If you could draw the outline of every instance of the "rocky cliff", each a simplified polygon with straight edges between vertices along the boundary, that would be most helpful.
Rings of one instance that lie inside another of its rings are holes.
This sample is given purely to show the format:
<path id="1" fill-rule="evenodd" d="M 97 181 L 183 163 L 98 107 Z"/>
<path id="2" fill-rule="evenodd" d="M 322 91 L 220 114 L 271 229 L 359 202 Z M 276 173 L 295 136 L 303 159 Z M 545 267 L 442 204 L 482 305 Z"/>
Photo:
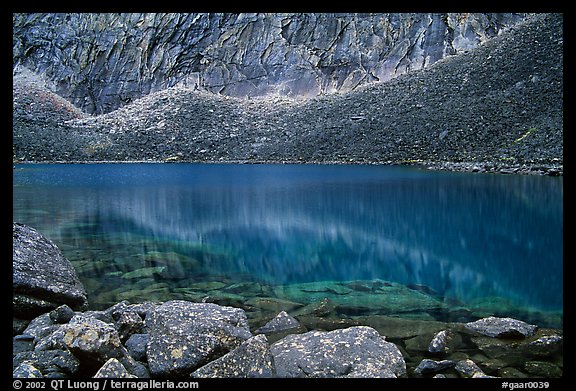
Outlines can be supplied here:
<path id="1" fill-rule="evenodd" d="M 349 91 L 366 84 L 384 81 L 411 70 L 424 68 L 449 55 L 467 51 L 497 35 L 503 30 L 526 18 L 528 14 L 472 14 L 458 13 L 436 14 L 424 13 L 362 14 L 207 14 L 94 14 L 13 14 L 13 57 L 15 70 L 25 67 L 45 77 L 49 88 L 87 113 L 106 113 L 149 93 L 180 85 L 236 97 L 271 95 L 308 97 L 336 91 Z"/>
<path id="2" fill-rule="evenodd" d="M 385 82 L 358 87 L 352 92 L 327 94 L 307 99 L 292 99 L 281 97 L 250 99 L 229 97 L 179 85 L 150 94 L 107 114 L 88 116 L 43 86 L 38 74 L 17 74 L 14 81 L 13 130 L 13 157 L 15 161 L 121 161 L 290 162 L 332 162 L 395 163 L 418 162 L 427 164 L 464 163 L 464 169 L 548 172 L 555 175 L 562 172 L 563 154 L 563 14 L 540 14 L 528 18 L 466 53 L 446 57 L 423 69 L 412 71 Z"/>

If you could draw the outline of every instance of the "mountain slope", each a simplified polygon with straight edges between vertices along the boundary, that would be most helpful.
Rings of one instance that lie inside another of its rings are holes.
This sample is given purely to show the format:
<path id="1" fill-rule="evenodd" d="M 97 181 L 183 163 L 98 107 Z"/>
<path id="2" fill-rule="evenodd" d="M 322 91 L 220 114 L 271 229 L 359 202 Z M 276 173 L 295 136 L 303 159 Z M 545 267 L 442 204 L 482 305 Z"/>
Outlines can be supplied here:
<path id="1" fill-rule="evenodd" d="M 343 94 L 328 94 L 305 100 L 278 98 L 248 100 L 221 96 L 182 87 L 173 87 L 147 96 L 108 114 L 69 120 L 41 128 L 44 134 L 53 134 L 38 144 L 30 134 L 30 120 L 23 118 L 24 109 L 15 103 L 14 113 L 14 159 L 19 160 L 126 160 L 296 162 L 355 162 L 378 163 L 422 162 L 431 165 L 448 163 L 455 169 L 461 161 L 465 169 L 497 169 L 508 167 L 555 173 L 562 170 L 563 152 L 563 18 L 561 14 L 540 14 L 528 19 L 473 50 L 443 59 L 424 69 L 407 73 L 389 81 L 365 87 Z"/>

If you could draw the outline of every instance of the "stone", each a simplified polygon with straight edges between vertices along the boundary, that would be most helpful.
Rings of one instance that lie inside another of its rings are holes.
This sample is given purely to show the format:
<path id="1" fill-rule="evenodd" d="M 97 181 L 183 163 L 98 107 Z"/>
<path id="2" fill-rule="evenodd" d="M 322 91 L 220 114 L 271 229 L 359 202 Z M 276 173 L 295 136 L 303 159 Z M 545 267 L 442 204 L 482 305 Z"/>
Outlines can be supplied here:
<path id="1" fill-rule="evenodd" d="M 498 372 L 499 377 L 508 378 L 528 378 L 529 376 L 516 368 L 512 367 L 507 367 L 500 369 Z"/>
<path id="2" fill-rule="evenodd" d="M 110 358 L 96 373 L 93 377 L 96 378 L 137 378 L 137 376 L 130 374 L 122 364 L 122 363 L 115 358 Z"/>
<path id="3" fill-rule="evenodd" d="M 346 283 L 327 281 L 292 284 L 275 288 L 275 293 L 280 297 L 297 302 L 316 301 L 328 298 L 333 302 L 338 313 L 353 316 L 359 316 L 372 313 L 397 313 L 421 311 L 438 310 L 446 307 L 442 301 L 427 294 L 410 289 L 401 284 L 377 280 L 359 280 Z M 343 291 L 343 287 L 348 289 Z"/>
<path id="4" fill-rule="evenodd" d="M 306 327 L 300 324 L 300 322 L 284 311 L 282 311 L 268 322 L 254 331 L 255 334 L 265 334 L 270 342 L 272 343 L 290 334 L 298 334 L 307 331 Z"/>
<path id="5" fill-rule="evenodd" d="M 525 363 L 524 368 L 525 372 L 529 374 L 541 377 L 552 378 L 562 377 L 563 373 L 562 369 L 555 364 L 550 362 L 542 361 L 529 361 Z"/>
<path id="6" fill-rule="evenodd" d="M 68 305 L 64 304 L 51 311 L 49 314 L 50 319 L 54 322 L 57 323 L 66 323 L 70 321 L 74 315 L 74 312 Z"/>
<path id="7" fill-rule="evenodd" d="M 30 321 L 30 322 L 26 328 L 22 333 L 34 337 L 37 341 L 49 335 L 59 328 L 59 324 L 55 323 L 51 318 L 49 312 L 39 316 Z"/>
<path id="8" fill-rule="evenodd" d="M 427 373 L 433 372 L 437 372 L 447 368 L 454 367 L 456 363 L 454 360 L 445 360 L 437 361 L 429 359 L 423 359 L 415 369 L 414 372 L 415 375 L 420 376 Z"/>
<path id="9" fill-rule="evenodd" d="M 291 312 L 294 317 L 302 316 L 307 316 L 324 317 L 334 313 L 335 309 L 334 303 L 328 298 L 323 299 L 306 305 Z"/>
<path id="10" fill-rule="evenodd" d="M 75 315 L 69 323 L 59 326 L 54 332 L 37 343 L 36 350 L 67 349 L 77 357 L 85 362 L 92 363 L 100 366 L 111 358 L 121 359 L 129 355 L 126 348 L 122 345 L 116 329 L 111 325 L 100 320 L 84 315 Z"/>
<path id="11" fill-rule="evenodd" d="M 562 352 L 563 346 L 563 336 L 555 334 L 549 335 L 544 335 L 538 338 L 533 341 L 529 342 L 524 350 L 526 354 L 534 357 L 545 358 L 551 358 L 558 354 Z"/>
<path id="12" fill-rule="evenodd" d="M 375 328 L 380 334 L 385 335 L 389 339 L 406 339 L 423 335 L 433 335 L 447 327 L 447 323 L 431 320 L 412 319 L 382 315 L 373 315 L 369 316 L 364 316 L 352 317 L 361 324 Z"/>
<path id="13" fill-rule="evenodd" d="M 291 330 L 297 330 L 302 328 L 299 322 L 293 317 L 284 311 L 281 311 L 278 315 L 264 325 L 255 330 L 255 334 L 268 334 L 286 331 Z"/>
<path id="14" fill-rule="evenodd" d="M 220 306 L 212 303 L 195 303 L 178 300 L 172 300 L 158 306 L 146 319 L 146 323 L 149 334 L 149 340 L 147 346 L 147 355 L 150 371 L 153 376 L 178 376 L 187 375 L 201 366 L 222 356 L 252 336 L 249 329 L 246 316 L 243 310 L 237 308 Z"/>
<path id="15" fill-rule="evenodd" d="M 190 377 L 205 378 L 263 378 L 275 377 L 275 371 L 273 357 L 270 352 L 268 343 L 266 337 L 260 334 L 245 341 L 238 347 L 221 357 L 201 367 L 192 373 Z"/>
<path id="16" fill-rule="evenodd" d="M 23 224 L 13 223 L 13 309 L 15 317 L 31 319 L 40 314 L 64 304 L 75 310 L 82 310 L 87 308 L 87 300 L 85 290 L 69 260 L 65 258 L 56 245 L 51 241 L 32 228 Z"/>
<path id="17" fill-rule="evenodd" d="M 13 345 L 12 343 L 13 356 L 19 353 L 27 351 L 32 351 L 34 348 L 34 337 L 30 335 L 25 334 L 21 334 L 13 337 Z"/>
<path id="18" fill-rule="evenodd" d="M 41 351 L 29 351 L 19 353 L 13 356 L 13 366 L 18 366 L 25 362 L 29 363 L 40 371 L 45 376 L 53 376 L 57 375 L 69 377 L 74 375 L 78 372 L 80 365 L 80 360 L 69 352 L 68 350 L 56 349 L 51 350 Z"/>
<path id="19" fill-rule="evenodd" d="M 459 333 L 448 331 L 450 330 L 440 330 L 432 339 L 428 347 L 428 352 L 432 354 L 447 354 L 455 350 L 456 347 L 459 346 L 462 341 Z"/>
<path id="20" fill-rule="evenodd" d="M 276 367 L 276 373 L 278 377 L 376 377 L 395 378 L 406 374 L 406 365 L 400 351 L 396 345 L 386 341 L 374 328 L 363 326 L 359 326 L 327 332 L 313 331 L 302 334 L 288 336 L 272 344 L 270 348 Z"/>
<path id="21" fill-rule="evenodd" d="M 149 334 L 132 334 L 126 341 L 124 345 L 128 351 L 128 352 L 135 360 L 140 361 L 147 361 L 146 352 L 146 348 L 149 338 Z"/>
<path id="22" fill-rule="evenodd" d="M 473 322 L 465 323 L 465 329 L 490 337 L 497 338 L 524 338 L 535 334 L 535 333 L 539 326 L 531 325 L 522 321 L 510 318 L 499 318 L 491 316 L 492 317 L 484 318 Z"/>
<path id="23" fill-rule="evenodd" d="M 43 376 L 39 369 L 36 368 L 32 363 L 28 362 L 24 362 L 19 365 L 13 370 L 13 378 L 42 378 Z"/>
<path id="24" fill-rule="evenodd" d="M 247 301 L 246 304 L 252 307 L 260 309 L 264 311 L 271 311 L 277 313 L 281 311 L 289 311 L 293 310 L 297 308 L 303 307 L 302 303 L 277 298 L 273 297 L 257 297 Z"/>
<path id="25" fill-rule="evenodd" d="M 455 370 L 462 376 L 466 378 L 477 377 L 482 377 L 486 376 L 480 367 L 470 359 L 462 360 L 457 362 L 455 366 Z"/>
<path id="26" fill-rule="evenodd" d="M 132 334 L 141 333 L 144 326 L 144 322 L 141 318 L 136 311 L 128 310 L 118 315 L 115 320 L 115 326 L 118 331 L 119 336 L 121 341 L 125 342 Z"/>

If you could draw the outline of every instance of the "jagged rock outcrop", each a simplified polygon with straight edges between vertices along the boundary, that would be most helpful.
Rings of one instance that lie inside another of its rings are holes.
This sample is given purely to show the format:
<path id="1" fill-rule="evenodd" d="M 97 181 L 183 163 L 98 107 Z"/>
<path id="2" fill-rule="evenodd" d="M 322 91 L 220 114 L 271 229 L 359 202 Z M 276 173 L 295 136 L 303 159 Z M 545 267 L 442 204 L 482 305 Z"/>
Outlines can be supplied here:
<path id="1" fill-rule="evenodd" d="M 384 81 L 411 70 L 423 68 L 448 55 L 468 50 L 499 34 L 504 29 L 524 19 L 528 14 L 408 13 L 376 14 L 257 14 L 156 13 L 37 14 L 13 14 L 13 64 L 19 68 L 26 67 L 45 77 L 49 88 L 89 113 L 109 112 L 141 96 L 176 85 L 188 86 L 232 96 L 254 96 L 274 94 L 290 96 L 311 96 L 334 91 L 348 91 L 375 81 Z"/>

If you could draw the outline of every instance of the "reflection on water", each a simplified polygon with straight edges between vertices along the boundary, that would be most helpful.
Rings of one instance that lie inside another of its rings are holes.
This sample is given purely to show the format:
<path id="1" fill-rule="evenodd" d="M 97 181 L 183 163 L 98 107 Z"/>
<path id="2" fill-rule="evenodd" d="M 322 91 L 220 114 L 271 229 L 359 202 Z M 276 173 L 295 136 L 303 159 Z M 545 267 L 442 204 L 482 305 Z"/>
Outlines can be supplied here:
<path id="1" fill-rule="evenodd" d="M 422 286 L 439 297 L 448 297 L 466 303 L 485 298 L 500 298 L 528 307 L 546 310 L 562 310 L 562 220 L 563 178 L 434 172 L 410 168 L 370 166 L 135 164 L 102 164 L 97 165 L 18 165 L 14 172 L 14 220 L 33 226 L 55 242 L 74 263 L 88 290 L 103 291 L 138 289 L 144 283 L 177 291 L 203 281 L 254 281 L 275 285 L 324 281 L 381 280 L 412 286 Z"/>

